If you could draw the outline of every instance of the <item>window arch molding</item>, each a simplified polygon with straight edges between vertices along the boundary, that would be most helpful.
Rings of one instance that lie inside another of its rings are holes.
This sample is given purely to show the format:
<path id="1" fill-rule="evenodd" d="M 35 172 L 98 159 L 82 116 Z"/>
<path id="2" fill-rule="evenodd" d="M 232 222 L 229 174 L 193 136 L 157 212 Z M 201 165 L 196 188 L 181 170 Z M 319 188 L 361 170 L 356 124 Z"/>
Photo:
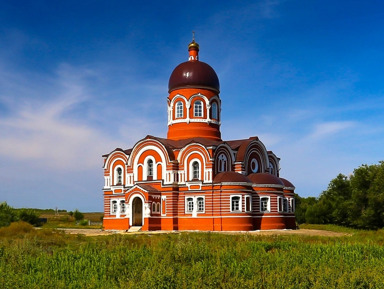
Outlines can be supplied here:
<path id="1" fill-rule="evenodd" d="M 244 158 L 245 169 L 247 173 L 253 173 L 250 166 L 251 166 L 251 162 L 253 158 L 256 158 L 258 162 L 258 171 L 262 173 L 264 173 L 268 167 L 267 167 L 269 163 L 268 158 L 267 152 L 263 144 L 262 144 L 258 141 L 248 146 L 248 148 Z"/>
<path id="2" fill-rule="evenodd" d="M 161 165 L 162 172 L 161 170 L 162 177 L 166 175 L 166 164 L 170 162 L 169 157 L 164 147 L 159 147 L 151 144 L 151 145 L 147 144 L 146 146 L 146 141 L 143 142 L 139 144 L 144 146 L 140 147 L 135 147 L 132 151 L 131 157 L 128 161 L 128 165 L 133 165 L 134 175 L 133 174 L 134 180 L 134 181 L 138 181 L 139 177 L 138 172 L 138 167 L 143 165 L 143 169 L 144 173 L 146 171 L 144 166 L 145 164 L 146 158 L 144 159 L 144 163 L 139 162 L 139 160 L 142 154 L 146 151 L 150 150 L 154 150 L 159 156 L 161 160 L 160 162 L 156 163 L 154 162 L 156 169 L 156 173 L 154 172 L 157 178 L 157 168 L 158 164 L 162 164 Z"/>

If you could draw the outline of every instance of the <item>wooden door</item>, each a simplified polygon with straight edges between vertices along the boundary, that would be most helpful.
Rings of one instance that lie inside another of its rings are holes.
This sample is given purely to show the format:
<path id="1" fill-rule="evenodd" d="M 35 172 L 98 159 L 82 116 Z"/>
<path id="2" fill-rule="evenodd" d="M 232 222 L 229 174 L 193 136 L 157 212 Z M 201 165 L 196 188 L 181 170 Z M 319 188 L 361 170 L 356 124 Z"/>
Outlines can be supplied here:
<path id="1" fill-rule="evenodd" d="M 142 226 L 142 221 L 143 207 L 142 200 L 138 197 L 136 197 L 133 201 L 132 215 L 133 215 L 132 225 L 135 226 Z"/>

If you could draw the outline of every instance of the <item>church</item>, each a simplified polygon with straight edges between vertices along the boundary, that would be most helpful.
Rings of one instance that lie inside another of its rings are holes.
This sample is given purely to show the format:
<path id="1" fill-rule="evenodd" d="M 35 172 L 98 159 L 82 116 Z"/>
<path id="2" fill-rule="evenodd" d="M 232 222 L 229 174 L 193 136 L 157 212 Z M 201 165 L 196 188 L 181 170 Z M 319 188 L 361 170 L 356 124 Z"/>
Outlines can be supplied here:
<path id="1" fill-rule="evenodd" d="M 188 61 L 179 64 L 173 71 L 169 79 L 167 104 L 168 124 L 167 139 L 149 135 L 137 142 L 132 148 L 126 149 L 117 148 L 110 153 L 103 156 L 104 184 L 103 190 L 104 204 L 104 213 L 103 226 L 105 230 L 140 230 L 144 231 L 161 230 L 241 231 L 284 229 L 292 229 L 296 228 L 295 213 L 294 184 L 279 176 L 279 158 L 273 152 L 268 150 L 257 136 L 236 140 L 222 140 L 220 128 L 221 124 L 221 113 L 220 84 L 217 74 L 211 66 L 199 60 L 199 45 L 193 40 L 188 47 Z"/>

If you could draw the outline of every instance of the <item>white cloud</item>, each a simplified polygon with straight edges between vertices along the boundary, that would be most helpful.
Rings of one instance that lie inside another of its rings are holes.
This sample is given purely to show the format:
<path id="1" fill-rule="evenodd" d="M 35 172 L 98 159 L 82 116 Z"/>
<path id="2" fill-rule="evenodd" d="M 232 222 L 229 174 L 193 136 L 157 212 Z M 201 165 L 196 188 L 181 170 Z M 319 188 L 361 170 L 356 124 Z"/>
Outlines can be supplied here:
<path id="1" fill-rule="evenodd" d="M 317 140 L 325 138 L 342 132 L 348 130 L 352 128 L 356 125 L 356 123 L 352 121 L 335 121 L 331 122 L 327 122 L 316 124 L 313 131 L 308 137 L 312 140 Z"/>

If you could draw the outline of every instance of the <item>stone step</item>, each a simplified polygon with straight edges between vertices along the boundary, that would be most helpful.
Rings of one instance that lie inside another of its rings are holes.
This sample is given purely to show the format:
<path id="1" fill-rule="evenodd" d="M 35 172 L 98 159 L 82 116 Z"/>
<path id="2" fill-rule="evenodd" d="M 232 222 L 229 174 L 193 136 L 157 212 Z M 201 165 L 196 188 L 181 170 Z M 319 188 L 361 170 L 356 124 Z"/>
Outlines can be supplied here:
<path id="1" fill-rule="evenodd" d="M 141 231 L 142 226 L 133 226 L 129 228 L 128 232 L 137 232 Z"/>

